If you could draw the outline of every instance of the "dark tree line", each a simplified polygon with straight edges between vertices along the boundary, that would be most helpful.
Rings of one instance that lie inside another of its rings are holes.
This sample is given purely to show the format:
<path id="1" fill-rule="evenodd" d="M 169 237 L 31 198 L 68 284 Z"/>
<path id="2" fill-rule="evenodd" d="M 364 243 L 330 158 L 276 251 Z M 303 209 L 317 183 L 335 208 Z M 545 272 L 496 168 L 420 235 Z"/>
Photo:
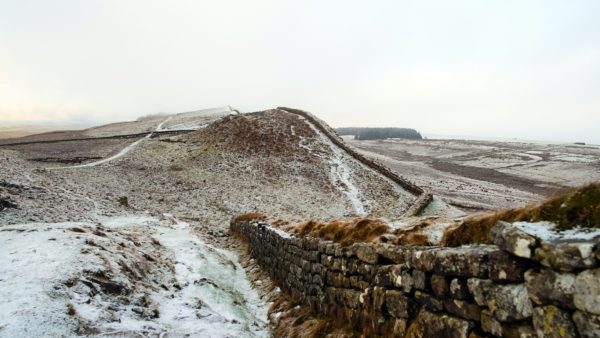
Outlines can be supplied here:
<path id="1" fill-rule="evenodd" d="M 361 140 L 371 140 L 393 138 L 416 139 L 423 139 L 420 133 L 414 129 L 408 128 L 357 128 L 351 127 L 349 128 L 337 128 L 336 131 L 339 135 L 354 135 L 356 139 Z"/>

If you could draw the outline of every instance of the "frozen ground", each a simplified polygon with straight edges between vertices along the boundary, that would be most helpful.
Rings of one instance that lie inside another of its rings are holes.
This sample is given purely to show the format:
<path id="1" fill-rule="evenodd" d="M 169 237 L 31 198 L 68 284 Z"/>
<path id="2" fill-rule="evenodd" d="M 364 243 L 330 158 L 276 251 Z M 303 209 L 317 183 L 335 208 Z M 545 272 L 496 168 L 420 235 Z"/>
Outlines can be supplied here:
<path id="1" fill-rule="evenodd" d="M 377 159 L 421 186 L 428 188 L 451 204 L 468 211 L 512 207 L 524 204 L 552 194 L 558 190 L 580 185 L 600 179 L 600 146 L 588 145 L 484 141 L 452 140 L 405 140 L 365 141 L 351 140 L 347 138 L 347 142 L 367 155 Z"/>
<path id="2" fill-rule="evenodd" d="M 122 336 L 131 337 L 270 337 L 265 296 L 253 288 L 226 232 L 231 216 L 248 211 L 261 211 L 285 219 L 305 220 L 310 218 L 333 219 L 367 214 L 391 219 L 400 217 L 414 197 L 344 153 L 296 115 L 275 111 L 239 116 L 228 108 L 166 116 L 153 116 L 140 120 L 89 129 L 83 132 L 91 135 L 185 128 L 196 129 L 186 135 L 108 140 L 104 142 L 76 141 L 25 145 L 0 149 L 0 299 L 7 300 L 0 305 L 0 337 Z"/>
<path id="3" fill-rule="evenodd" d="M 182 337 L 186 336 L 219 337 L 268 337 L 267 305 L 252 288 L 234 253 L 214 247 L 198 237 L 187 224 L 172 217 L 157 218 L 147 215 L 132 215 L 104 219 L 102 223 L 36 223 L 12 225 L 0 228 L 0 247 L 4 248 L 0 260 L 0 337 L 69 337 L 81 335 L 104 336 Z"/>

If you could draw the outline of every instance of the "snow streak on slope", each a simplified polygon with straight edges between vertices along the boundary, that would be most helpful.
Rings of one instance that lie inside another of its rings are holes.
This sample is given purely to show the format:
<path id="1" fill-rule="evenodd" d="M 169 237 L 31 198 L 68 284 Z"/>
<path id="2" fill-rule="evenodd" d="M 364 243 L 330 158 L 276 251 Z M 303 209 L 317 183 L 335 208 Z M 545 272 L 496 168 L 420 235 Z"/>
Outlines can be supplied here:
<path id="1" fill-rule="evenodd" d="M 333 158 L 329 159 L 330 169 L 330 178 L 333 185 L 339 189 L 342 193 L 346 195 L 351 203 L 356 214 L 360 216 L 368 215 L 365 208 L 358 189 L 351 180 L 352 171 L 348 165 L 344 161 L 344 151 L 334 144 L 334 143 L 309 121 L 303 118 L 304 122 L 308 124 L 311 128 L 331 150 L 333 154 Z"/>

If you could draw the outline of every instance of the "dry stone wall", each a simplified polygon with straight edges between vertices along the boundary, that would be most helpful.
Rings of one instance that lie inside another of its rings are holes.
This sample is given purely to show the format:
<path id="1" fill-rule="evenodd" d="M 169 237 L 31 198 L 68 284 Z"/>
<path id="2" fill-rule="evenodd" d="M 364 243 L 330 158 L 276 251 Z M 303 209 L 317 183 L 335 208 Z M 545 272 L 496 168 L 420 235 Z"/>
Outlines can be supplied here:
<path id="1" fill-rule="evenodd" d="M 409 247 L 362 243 L 344 247 L 336 243 L 315 238 L 298 238 L 262 222 L 233 222 L 230 230 L 248 242 L 251 253 L 263 269 L 273 277 L 284 291 L 302 300 L 316 314 L 326 316 L 341 326 L 351 327 L 367 336 L 396 337 L 600 337 L 600 277 L 598 240 L 561 241 L 548 243 L 520 231 L 506 223 L 499 223 L 494 229 L 494 240 L 497 245 L 477 245 L 454 248 L 436 247 Z"/>
<path id="2" fill-rule="evenodd" d="M 425 209 L 432 200 L 433 196 L 430 191 L 426 191 L 412 182 L 397 174 L 382 164 L 366 157 L 355 150 L 347 146 L 343 140 L 325 123 L 312 114 L 308 112 L 296 109 L 283 107 L 277 107 L 281 110 L 304 117 L 307 120 L 328 137 L 332 142 L 358 161 L 383 175 L 413 194 L 417 196 L 417 198 L 410 208 L 405 213 L 406 216 L 411 216 L 418 215 L 424 209 Z"/>

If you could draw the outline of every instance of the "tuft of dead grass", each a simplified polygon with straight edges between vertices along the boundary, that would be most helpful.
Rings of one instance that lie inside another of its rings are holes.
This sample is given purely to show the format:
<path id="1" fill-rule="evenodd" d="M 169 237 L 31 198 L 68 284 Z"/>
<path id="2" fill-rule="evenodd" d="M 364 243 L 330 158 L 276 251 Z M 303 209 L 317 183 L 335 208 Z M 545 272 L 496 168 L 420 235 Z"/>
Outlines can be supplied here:
<path id="1" fill-rule="evenodd" d="M 333 241 L 345 246 L 360 242 L 373 242 L 378 240 L 380 236 L 389 232 L 390 228 L 385 222 L 379 219 L 363 218 L 358 218 L 348 221 L 335 220 L 330 222 L 321 222 L 313 220 L 295 227 L 290 231 L 299 236 L 308 236 L 320 238 Z"/>
<path id="2" fill-rule="evenodd" d="M 245 213 L 235 216 L 233 219 L 234 222 L 248 222 L 252 221 L 265 220 L 267 217 L 267 215 L 263 213 L 259 212 L 248 212 L 250 213 Z"/>
<path id="3" fill-rule="evenodd" d="M 344 338 L 356 336 L 348 327 L 342 327 L 334 325 L 334 320 L 330 317 L 326 315 L 317 315 L 313 314 L 308 306 L 286 294 L 282 294 L 271 306 L 269 310 L 269 316 L 270 320 L 274 325 L 273 333 L 275 337 L 298 338 Z"/>
<path id="4" fill-rule="evenodd" d="M 446 246 L 456 246 L 479 243 L 489 244 L 491 242 L 490 233 L 491 228 L 499 221 L 513 222 L 522 221 L 536 222 L 541 221 L 549 221 L 556 224 L 558 230 L 567 230 L 578 226 L 586 228 L 600 228 L 600 182 L 596 182 L 555 195 L 542 202 L 528 205 L 524 207 L 502 210 L 489 213 L 482 213 L 473 215 L 466 218 L 460 223 L 450 228 L 446 231 L 441 243 Z"/>

